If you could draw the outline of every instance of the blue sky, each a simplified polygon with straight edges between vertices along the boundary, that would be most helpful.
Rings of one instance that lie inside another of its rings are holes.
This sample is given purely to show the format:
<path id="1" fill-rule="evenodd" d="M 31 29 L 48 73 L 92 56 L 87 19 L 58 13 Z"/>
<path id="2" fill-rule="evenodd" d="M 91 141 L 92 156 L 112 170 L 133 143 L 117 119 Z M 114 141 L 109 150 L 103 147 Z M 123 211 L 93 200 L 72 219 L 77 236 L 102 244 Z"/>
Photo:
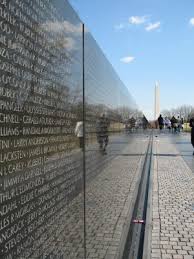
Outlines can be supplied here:
<path id="1" fill-rule="evenodd" d="M 130 92 L 139 106 L 151 120 L 153 113 L 154 89 L 155 81 L 159 81 L 160 85 L 161 99 L 161 110 L 173 108 L 183 104 L 194 105 L 194 0 L 89 0 L 69 0 L 81 18 L 87 26 L 122 80 L 128 88 Z"/>

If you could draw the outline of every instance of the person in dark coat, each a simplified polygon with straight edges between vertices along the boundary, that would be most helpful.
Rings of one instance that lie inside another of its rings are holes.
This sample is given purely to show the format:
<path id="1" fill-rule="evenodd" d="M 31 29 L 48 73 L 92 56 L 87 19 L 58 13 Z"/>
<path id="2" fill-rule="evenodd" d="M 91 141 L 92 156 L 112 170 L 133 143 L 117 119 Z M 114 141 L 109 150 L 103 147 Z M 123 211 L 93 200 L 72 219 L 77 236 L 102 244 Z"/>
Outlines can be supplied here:
<path id="1" fill-rule="evenodd" d="M 178 123 L 177 119 L 176 119 L 174 115 L 171 119 L 172 129 L 174 132 L 175 133 L 177 133 Z"/>
<path id="2" fill-rule="evenodd" d="M 105 114 L 104 112 L 100 117 L 97 122 L 96 127 L 97 140 L 99 144 L 99 148 L 102 153 L 105 154 L 106 154 L 106 150 L 108 143 L 109 140 L 108 135 L 108 129 L 110 124 L 108 119 Z"/>
<path id="3" fill-rule="evenodd" d="M 190 120 L 191 134 L 191 143 L 194 149 L 194 113 Z M 194 152 L 193 150 L 193 154 L 194 156 Z"/>
<path id="4" fill-rule="evenodd" d="M 129 120 L 130 124 L 131 131 L 133 131 L 135 128 L 136 121 L 134 117 L 133 117 Z"/>
<path id="5" fill-rule="evenodd" d="M 162 130 L 164 126 L 164 120 L 161 114 L 158 118 L 158 122 L 160 130 Z"/>

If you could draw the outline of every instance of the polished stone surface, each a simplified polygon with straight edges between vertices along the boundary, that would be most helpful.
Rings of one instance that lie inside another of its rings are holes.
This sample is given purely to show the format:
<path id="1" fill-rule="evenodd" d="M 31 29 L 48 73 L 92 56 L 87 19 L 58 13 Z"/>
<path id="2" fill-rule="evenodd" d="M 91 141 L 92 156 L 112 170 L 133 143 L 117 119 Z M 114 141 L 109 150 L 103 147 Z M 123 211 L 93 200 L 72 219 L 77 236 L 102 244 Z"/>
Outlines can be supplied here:
<path id="1" fill-rule="evenodd" d="M 81 259 L 88 253 L 85 249 L 92 238 L 86 239 L 86 234 L 92 228 L 91 215 L 84 214 L 84 204 L 86 212 L 90 210 L 89 203 L 90 197 L 84 188 L 90 183 L 97 184 L 104 171 L 113 161 L 117 157 L 117 162 L 122 166 L 126 159 L 119 159 L 118 153 L 122 153 L 125 147 L 130 145 L 130 140 L 123 144 L 120 135 L 124 128 L 124 122 L 129 116 L 136 115 L 136 106 L 127 90 L 87 29 L 84 33 L 85 39 L 85 83 L 83 87 L 83 31 L 82 22 L 67 1 L 57 0 L 1 0 L 0 5 L 0 259 L 63 259 L 68 258 Z M 117 181 L 117 170 L 113 176 L 110 170 L 106 172 L 117 189 L 122 181 Z M 107 140 L 107 153 L 99 149 L 99 143 L 105 136 Z M 95 199 L 101 198 L 103 203 L 108 199 L 96 190 Z M 107 190 L 112 187 L 108 181 L 103 183 L 103 188 Z M 103 220 L 100 216 L 95 219 L 98 226 Z M 97 236 L 99 232 L 93 228 L 93 237 Z M 108 211 L 106 207 L 102 207 L 102 214 Z M 83 134 L 84 133 L 85 147 L 83 150 Z M 133 153 L 139 154 L 134 147 Z M 108 226 L 104 220 L 104 228 Z M 105 117 L 102 123 L 102 113 Z M 85 110 L 83 114 L 83 101 Z M 83 120 L 85 129 L 83 133 Z M 84 192 L 86 199 L 84 203 Z"/>

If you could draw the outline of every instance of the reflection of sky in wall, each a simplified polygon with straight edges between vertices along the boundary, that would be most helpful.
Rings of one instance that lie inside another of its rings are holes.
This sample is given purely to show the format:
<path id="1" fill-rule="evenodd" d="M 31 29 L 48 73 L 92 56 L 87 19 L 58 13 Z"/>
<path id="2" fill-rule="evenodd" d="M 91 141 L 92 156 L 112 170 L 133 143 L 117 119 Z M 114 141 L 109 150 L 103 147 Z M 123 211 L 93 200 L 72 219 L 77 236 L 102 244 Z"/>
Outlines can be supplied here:
<path id="1" fill-rule="evenodd" d="M 48 20 L 40 26 L 47 32 L 48 36 L 48 43 L 59 49 L 61 54 L 61 60 L 58 66 L 58 72 L 60 71 L 61 76 L 63 79 L 63 84 L 69 88 L 69 93 L 72 100 L 79 100 L 81 101 L 83 93 L 82 92 L 82 48 L 82 24 L 78 16 L 74 12 L 72 8 L 67 4 L 63 14 L 65 18 L 65 21 L 62 17 L 58 17 L 58 20 L 52 21 L 53 20 Z"/>
<path id="2" fill-rule="evenodd" d="M 56 41 L 58 40 L 61 45 L 61 47 L 65 48 L 67 51 L 78 50 L 80 49 L 80 43 L 79 39 L 82 35 L 82 24 L 80 23 L 74 24 L 69 21 L 65 20 L 63 21 L 58 21 L 52 22 L 54 21 L 48 21 L 41 26 L 46 32 L 51 33 L 54 38 L 51 38 L 51 40 Z"/>
<path id="3" fill-rule="evenodd" d="M 88 102 L 104 104 L 110 108 L 115 108 L 119 106 L 125 106 L 134 107 L 135 104 L 127 89 L 121 81 L 114 70 L 112 66 L 108 61 L 98 46 L 96 42 L 91 35 L 92 34 L 87 33 L 85 37 L 85 49 L 86 71 L 86 97 Z"/>
<path id="4" fill-rule="evenodd" d="M 118 77 L 111 64 L 110 64 L 92 36 L 86 28 L 85 35 L 85 79 L 86 101 L 95 104 L 103 104 L 111 108 L 115 108 L 119 106 L 134 106 L 134 102 L 127 89 Z M 50 44 L 57 45 L 66 51 L 69 62 L 60 63 L 61 76 L 68 69 L 70 75 L 65 77 L 65 81 L 69 87 L 71 95 L 81 94 L 80 91 L 82 87 L 82 23 L 77 15 L 68 4 L 67 7 L 64 11 L 63 15 L 59 16 L 56 21 L 49 20 L 43 23 L 42 27 L 47 33 L 52 35 Z M 61 17 L 64 16 L 65 20 Z"/>

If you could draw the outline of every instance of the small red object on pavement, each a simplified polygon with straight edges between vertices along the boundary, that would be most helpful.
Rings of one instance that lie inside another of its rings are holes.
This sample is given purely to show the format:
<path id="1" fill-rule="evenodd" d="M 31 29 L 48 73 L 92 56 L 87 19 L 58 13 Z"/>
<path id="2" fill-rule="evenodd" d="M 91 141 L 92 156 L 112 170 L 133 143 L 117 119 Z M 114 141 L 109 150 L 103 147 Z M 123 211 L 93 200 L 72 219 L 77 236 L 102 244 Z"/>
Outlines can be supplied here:
<path id="1" fill-rule="evenodd" d="M 135 219 L 131 222 L 139 224 L 145 224 L 145 221 L 144 220 L 136 219 Z"/>

